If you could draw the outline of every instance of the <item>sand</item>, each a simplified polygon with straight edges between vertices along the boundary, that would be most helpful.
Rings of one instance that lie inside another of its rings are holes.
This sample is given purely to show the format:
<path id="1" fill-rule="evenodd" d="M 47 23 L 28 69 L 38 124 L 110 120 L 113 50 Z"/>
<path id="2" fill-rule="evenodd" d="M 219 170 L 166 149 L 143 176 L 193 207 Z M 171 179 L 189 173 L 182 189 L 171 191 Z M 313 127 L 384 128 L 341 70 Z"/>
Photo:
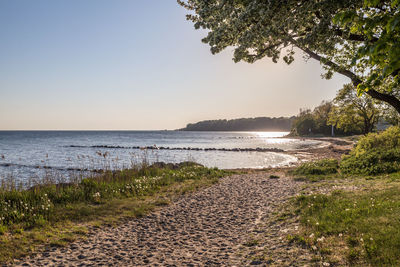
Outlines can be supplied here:
<path id="1" fill-rule="evenodd" d="M 273 264 L 280 266 L 303 266 L 310 262 L 311 256 L 297 248 L 291 247 L 286 238 L 287 234 L 296 227 L 295 223 L 285 222 L 278 223 L 270 220 L 286 200 L 299 190 L 301 182 L 282 176 L 278 179 L 271 179 L 266 171 L 246 174 L 238 174 L 223 178 L 215 185 L 183 197 L 171 205 L 159 209 L 144 217 L 128 221 L 115 228 L 109 227 L 93 230 L 86 240 L 77 241 L 64 248 L 49 248 L 44 252 L 29 257 L 14 263 L 18 266 L 189 266 L 241 266 L 250 265 L 269 266 Z"/>

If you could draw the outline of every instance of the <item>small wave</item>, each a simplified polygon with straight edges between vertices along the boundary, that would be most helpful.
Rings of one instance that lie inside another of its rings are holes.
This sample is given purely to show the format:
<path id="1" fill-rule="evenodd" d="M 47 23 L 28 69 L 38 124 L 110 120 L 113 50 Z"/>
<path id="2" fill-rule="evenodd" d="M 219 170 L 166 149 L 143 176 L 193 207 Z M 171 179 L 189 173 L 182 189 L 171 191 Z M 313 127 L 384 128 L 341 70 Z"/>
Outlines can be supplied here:
<path id="1" fill-rule="evenodd" d="M 77 145 L 70 145 L 65 147 L 76 148 L 95 148 L 118 149 L 129 149 L 152 150 L 181 150 L 204 151 L 215 151 L 238 152 L 285 152 L 285 150 L 277 148 L 259 148 L 261 147 L 253 148 L 207 148 L 185 147 L 175 147 L 151 146 L 146 146 L 142 147 L 138 146 L 123 146 L 101 145 L 85 146 Z"/>
<path id="2" fill-rule="evenodd" d="M 79 168 L 67 167 L 69 168 L 53 166 L 43 165 L 30 165 L 14 163 L 0 163 L 0 167 L 12 167 L 25 168 L 44 169 L 54 170 L 61 171 L 68 171 L 87 172 L 103 172 L 103 170 L 101 169 L 93 169 L 83 168 Z"/>

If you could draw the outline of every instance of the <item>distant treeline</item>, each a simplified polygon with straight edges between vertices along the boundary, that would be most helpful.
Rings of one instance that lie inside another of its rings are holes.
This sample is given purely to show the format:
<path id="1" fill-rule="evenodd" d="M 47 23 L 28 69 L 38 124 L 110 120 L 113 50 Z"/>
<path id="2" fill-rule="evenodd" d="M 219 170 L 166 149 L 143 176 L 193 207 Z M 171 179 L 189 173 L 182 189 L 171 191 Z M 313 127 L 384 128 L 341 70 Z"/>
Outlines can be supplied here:
<path id="1" fill-rule="evenodd" d="M 194 123 L 187 124 L 185 128 L 178 130 L 185 131 L 290 131 L 292 127 L 292 123 L 296 117 L 294 116 L 290 117 L 281 117 L 275 118 L 266 117 L 248 118 L 244 118 L 228 120 L 207 120 Z"/>

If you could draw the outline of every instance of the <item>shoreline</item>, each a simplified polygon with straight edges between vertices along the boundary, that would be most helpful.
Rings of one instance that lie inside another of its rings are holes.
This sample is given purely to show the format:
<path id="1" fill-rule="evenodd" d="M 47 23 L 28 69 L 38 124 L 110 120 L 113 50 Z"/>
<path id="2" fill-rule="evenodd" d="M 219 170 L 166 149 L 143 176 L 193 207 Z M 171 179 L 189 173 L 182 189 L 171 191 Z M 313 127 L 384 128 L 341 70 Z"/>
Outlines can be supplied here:
<path id="1" fill-rule="evenodd" d="M 287 165 L 281 166 L 271 167 L 249 168 L 238 168 L 226 169 L 224 170 L 241 171 L 263 171 L 282 170 L 286 170 L 294 168 L 305 162 L 323 159 L 335 159 L 340 160 L 343 155 L 348 154 L 353 147 L 355 143 L 354 141 L 345 140 L 341 137 L 331 138 L 333 137 L 322 137 L 318 138 L 312 137 L 296 137 L 296 139 L 303 139 L 316 140 L 326 142 L 326 144 L 322 146 L 311 148 L 313 147 L 308 148 L 293 150 L 287 150 L 279 153 L 296 157 L 298 160 Z"/>
<path id="2" fill-rule="evenodd" d="M 85 227 L 80 237 L 71 238 L 59 233 L 55 235 L 60 241 L 47 242 L 42 244 L 33 255 L 14 258 L 13 264 L 17 266 L 60 265 L 135 265 L 146 266 L 187 264 L 240 266 L 274 264 L 278 266 L 296 266 L 300 263 L 306 265 L 312 263 L 329 266 L 325 264 L 345 263 L 345 259 L 334 253 L 330 256 L 321 253 L 330 248 L 328 243 L 322 243 L 323 237 L 313 235 L 310 228 L 301 223 L 299 215 L 295 211 L 301 201 L 319 201 L 319 197 L 332 198 L 342 195 L 331 195 L 330 192 L 339 189 L 350 196 L 355 196 L 352 192 L 360 192 L 370 184 L 385 186 L 390 177 L 383 182 L 362 177 L 347 179 L 342 177 L 318 175 L 322 180 L 310 180 L 306 177 L 297 177 L 289 171 L 297 166 L 292 166 L 257 169 L 224 169 L 226 176 L 198 180 L 197 184 L 189 183 L 177 183 L 164 192 L 151 194 L 144 198 L 137 198 L 137 205 L 144 205 L 139 212 L 135 208 L 132 215 L 126 214 L 113 218 L 103 219 L 96 215 L 100 222 L 92 221 L 84 221 L 78 224 Z M 339 138 L 322 138 L 329 145 L 287 152 L 304 157 L 297 163 L 324 158 L 339 158 L 353 147 L 353 142 Z M 119 199 L 124 202 L 124 206 L 115 205 L 112 210 L 131 209 L 132 200 Z M 88 204 L 90 209 L 97 209 L 101 206 L 111 205 L 112 201 Z M 179 166 L 160 162 L 156 167 L 174 169 Z M 297 202 L 292 202 L 295 197 Z"/>

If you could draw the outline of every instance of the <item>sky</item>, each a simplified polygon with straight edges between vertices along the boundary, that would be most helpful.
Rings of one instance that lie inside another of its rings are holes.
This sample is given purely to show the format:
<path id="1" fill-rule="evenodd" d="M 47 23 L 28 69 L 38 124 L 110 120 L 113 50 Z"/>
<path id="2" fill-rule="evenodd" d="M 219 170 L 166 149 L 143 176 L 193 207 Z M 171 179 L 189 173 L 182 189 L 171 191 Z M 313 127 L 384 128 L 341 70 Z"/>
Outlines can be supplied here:
<path id="1" fill-rule="evenodd" d="M 266 116 L 275 117 L 296 115 L 300 108 L 313 108 L 325 100 L 330 100 L 343 85 L 349 81 L 339 75 L 328 81 L 321 78 L 322 68 L 318 62 L 311 60 L 305 63 L 300 52 L 296 55 L 297 60 L 289 66 L 282 62 L 275 64 L 268 57 L 253 64 L 232 62 L 232 48 L 216 55 L 211 55 L 208 45 L 200 42 L 207 32 L 195 30 L 191 22 L 185 20 L 186 11 L 173 0 L 21 0 L 0 0 L 0 89 L 0 130 L 157 130 L 182 128 L 188 123 L 211 119 L 227 119 Z"/>

